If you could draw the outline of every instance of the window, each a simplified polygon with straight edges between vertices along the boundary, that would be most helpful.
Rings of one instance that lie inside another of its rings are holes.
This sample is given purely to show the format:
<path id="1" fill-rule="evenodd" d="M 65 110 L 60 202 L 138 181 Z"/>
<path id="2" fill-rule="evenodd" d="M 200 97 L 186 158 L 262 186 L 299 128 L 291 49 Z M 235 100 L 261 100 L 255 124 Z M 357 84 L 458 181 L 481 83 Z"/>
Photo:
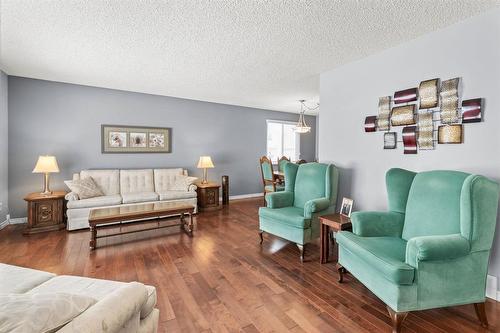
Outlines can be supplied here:
<path id="1" fill-rule="evenodd" d="M 291 122 L 268 120 L 267 123 L 267 156 L 271 159 L 273 163 L 276 163 L 279 158 L 285 156 L 294 161 L 298 160 L 300 155 L 300 134 L 294 132 L 294 128 L 296 124 Z"/>

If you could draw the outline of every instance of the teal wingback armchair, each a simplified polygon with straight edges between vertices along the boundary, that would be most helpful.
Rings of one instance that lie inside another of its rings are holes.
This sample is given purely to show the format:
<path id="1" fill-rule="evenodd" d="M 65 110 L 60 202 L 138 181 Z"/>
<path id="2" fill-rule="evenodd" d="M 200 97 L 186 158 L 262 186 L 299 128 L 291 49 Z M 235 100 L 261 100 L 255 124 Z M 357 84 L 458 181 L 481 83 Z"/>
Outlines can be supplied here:
<path id="1" fill-rule="evenodd" d="M 338 270 L 341 283 L 346 272 L 351 273 L 386 304 L 393 323 L 393 332 L 400 332 L 403 320 L 410 311 L 474 303 L 477 314 L 483 326 L 488 326 L 484 306 L 486 281 L 489 257 L 496 225 L 499 191 L 498 184 L 482 176 L 453 171 L 433 171 L 416 173 L 401 169 L 390 169 L 386 175 L 389 212 L 356 212 L 352 214 L 353 232 L 338 232 L 339 256 Z"/>
<path id="2" fill-rule="evenodd" d="M 262 233 L 267 232 L 296 243 L 300 251 L 300 259 L 303 260 L 305 247 L 307 243 L 320 236 L 319 216 L 334 213 L 337 199 L 338 175 L 338 170 L 333 164 L 311 163 L 299 165 L 292 163 L 286 163 L 284 167 L 285 177 L 285 191 L 266 194 L 267 207 L 260 207 L 259 212 L 260 232 L 261 244 L 263 240 Z"/>

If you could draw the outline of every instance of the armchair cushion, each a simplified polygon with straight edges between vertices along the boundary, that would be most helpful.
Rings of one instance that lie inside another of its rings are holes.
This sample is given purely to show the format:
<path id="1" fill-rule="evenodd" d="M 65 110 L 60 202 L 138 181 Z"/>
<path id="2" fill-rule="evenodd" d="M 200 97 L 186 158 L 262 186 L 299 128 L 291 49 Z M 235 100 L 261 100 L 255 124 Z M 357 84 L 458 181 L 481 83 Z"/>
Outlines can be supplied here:
<path id="1" fill-rule="evenodd" d="M 415 268 L 405 263 L 406 240 L 396 237 L 361 237 L 350 232 L 341 231 L 337 235 L 337 242 L 346 250 L 365 262 L 366 264 L 380 272 L 387 280 L 399 285 L 409 285 L 413 284 L 415 273 Z"/>
<path id="2" fill-rule="evenodd" d="M 259 210 L 259 216 L 266 219 L 273 220 L 280 224 L 287 225 L 292 227 L 304 229 L 309 228 L 312 220 L 303 216 L 304 209 L 290 206 L 289 207 L 277 208 L 261 207 Z"/>
<path id="3" fill-rule="evenodd" d="M 294 205 L 293 204 L 293 192 L 283 191 L 279 192 L 269 193 L 265 196 L 266 204 L 267 202 L 267 207 L 272 208 L 280 208 L 290 206 Z"/>
<path id="4" fill-rule="evenodd" d="M 447 260 L 461 257 L 470 253 L 470 242 L 459 234 L 451 234 L 453 235 L 435 236 L 423 236 L 410 239 L 407 244 L 406 255 L 406 263 L 414 267 L 417 267 L 419 261 Z"/>
<path id="5" fill-rule="evenodd" d="M 351 220 L 353 227 L 353 233 L 359 236 L 368 237 L 380 237 L 384 236 L 391 237 L 401 237 L 405 218 L 404 214 L 393 212 L 386 212 L 365 211 L 361 212 L 354 212 L 351 216 Z"/>
<path id="6" fill-rule="evenodd" d="M 304 216 L 308 218 L 311 218 L 313 213 L 316 213 L 326 209 L 331 205 L 330 200 L 327 198 L 316 198 L 318 199 L 313 199 L 306 202 L 304 206 Z"/>

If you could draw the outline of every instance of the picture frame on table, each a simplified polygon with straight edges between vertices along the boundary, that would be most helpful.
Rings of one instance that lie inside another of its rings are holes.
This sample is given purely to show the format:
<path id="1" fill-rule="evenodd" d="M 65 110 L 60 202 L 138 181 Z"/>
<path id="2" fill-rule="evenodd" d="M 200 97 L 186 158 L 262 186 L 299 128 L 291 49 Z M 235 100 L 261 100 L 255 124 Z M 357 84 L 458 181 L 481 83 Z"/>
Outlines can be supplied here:
<path id="1" fill-rule="evenodd" d="M 344 197 L 342 201 L 341 207 L 340 214 L 344 216 L 350 217 L 352 209 L 353 204 L 353 200 L 349 198 Z"/>

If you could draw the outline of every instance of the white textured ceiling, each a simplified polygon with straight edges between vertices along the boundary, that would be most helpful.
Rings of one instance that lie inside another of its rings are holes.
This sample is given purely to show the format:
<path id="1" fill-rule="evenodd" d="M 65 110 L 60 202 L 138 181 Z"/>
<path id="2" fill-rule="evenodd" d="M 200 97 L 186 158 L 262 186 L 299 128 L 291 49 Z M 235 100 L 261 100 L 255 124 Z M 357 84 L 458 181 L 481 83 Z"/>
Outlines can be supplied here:
<path id="1" fill-rule="evenodd" d="M 200 100 L 284 111 L 297 111 L 299 107 L 298 98 L 319 99 L 319 73 L 449 25 L 499 4 L 494 0 L 398 0 L 235 1 L 183 0 L 171 1 L 110 0 L 106 1 L 62 0 L 1 0 L 0 66 L 7 74 L 35 78 Z"/>

